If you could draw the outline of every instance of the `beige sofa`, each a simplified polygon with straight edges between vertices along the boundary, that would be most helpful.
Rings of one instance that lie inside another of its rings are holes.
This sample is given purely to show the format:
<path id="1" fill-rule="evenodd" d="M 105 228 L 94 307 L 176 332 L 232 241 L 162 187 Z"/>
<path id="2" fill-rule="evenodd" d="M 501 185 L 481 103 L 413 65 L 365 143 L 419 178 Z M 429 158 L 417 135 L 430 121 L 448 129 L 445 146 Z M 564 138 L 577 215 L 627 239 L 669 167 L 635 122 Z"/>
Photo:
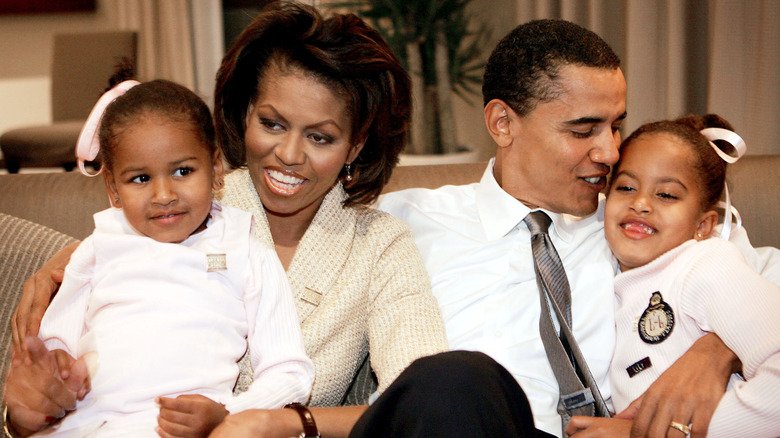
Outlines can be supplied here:
<path id="1" fill-rule="evenodd" d="M 8 321 L 20 295 L 22 282 L 57 250 L 68 243 L 86 237 L 93 229 L 92 214 L 109 206 L 102 177 L 88 178 L 76 172 L 64 173 L 0 175 L 0 296 L 3 300 L 0 304 L 0 353 L 7 352 L 10 339 Z M 754 246 L 780 246 L 780 228 L 774 224 L 780 202 L 780 155 L 766 156 L 746 156 L 729 170 L 729 184 L 734 204 L 740 211 Z M 478 181 L 484 171 L 485 162 L 453 165 L 401 167 L 396 169 L 385 192 L 414 187 L 434 188 L 447 184 L 465 184 Z M 0 372 L 6 372 L 7 360 L 0 360 Z"/>

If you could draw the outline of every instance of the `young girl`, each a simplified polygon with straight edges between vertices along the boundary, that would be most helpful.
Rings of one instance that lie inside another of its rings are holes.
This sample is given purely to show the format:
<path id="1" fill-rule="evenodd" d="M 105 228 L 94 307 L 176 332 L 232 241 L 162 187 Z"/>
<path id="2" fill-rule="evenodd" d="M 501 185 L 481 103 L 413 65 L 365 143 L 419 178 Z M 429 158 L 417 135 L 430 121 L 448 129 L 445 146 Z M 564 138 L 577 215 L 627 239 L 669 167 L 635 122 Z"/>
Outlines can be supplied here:
<path id="1" fill-rule="evenodd" d="M 697 338 L 709 332 L 717 333 L 741 361 L 744 380 L 735 373 L 709 424 L 708 437 L 780 437 L 780 408 L 777 404 L 777 394 L 780 389 L 780 290 L 749 267 L 738 249 L 721 236 L 711 237 L 719 218 L 715 210 L 725 186 L 726 160 L 733 163 L 744 150 L 744 143 L 724 120 L 714 114 L 702 117 L 690 116 L 678 120 L 657 122 L 642 126 L 622 143 L 620 160 L 614 170 L 605 210 L 605 233 L 610 247 L 619 263 L 621 271 L 614 280 L 619 305 L 616 312 L 617 344 L 610 372 L 613 405 L 618 413 L 644 392 Z M 569 434 L 584 428 L 577 436 L 628 436 L 631 423 L 623 420 L 575 417 L 569 427 Z M 691 418 L 672 418 L 667 436 L 684 436 L 704 430 Z M 720 147 L 740 154 L 735 159 Z M 731 225 L 729 217 L 723 228 Z"/>
<path id="2" fill-rule="evenodd" d="M 291 402 L 305 402 L 310 394 L 314 370 L 304 351 L 298 320 L 285 274 L 273 250 L 252 236 L 252 215 L 212 202 L 212 190 L 222 186 L 223 171 L 221 155 L 214 145 L 214 131 L 208 107 L 194 93 L 174 83 L 158 80 L 146 83 L 125 80 L 101 97 L 85 127 L 78 146 L 80 169 L 99 152 L 112 208 L 95 214 L 96 231 L 81 244 L 71 258 L 62 287 L 44 316 L 39 335 L 49 349 L 59 348 L 87 363 L 92 388 L 74 411 L 39 435 L 52 436 L 181 436 L 205 435 L 229 413 L 252 408 L 277 408 Z M 251 353 L 255 380 L 247 392 L 231 396 L 238 374 L 237 362 L 247 350 L 247 337 Z"/>

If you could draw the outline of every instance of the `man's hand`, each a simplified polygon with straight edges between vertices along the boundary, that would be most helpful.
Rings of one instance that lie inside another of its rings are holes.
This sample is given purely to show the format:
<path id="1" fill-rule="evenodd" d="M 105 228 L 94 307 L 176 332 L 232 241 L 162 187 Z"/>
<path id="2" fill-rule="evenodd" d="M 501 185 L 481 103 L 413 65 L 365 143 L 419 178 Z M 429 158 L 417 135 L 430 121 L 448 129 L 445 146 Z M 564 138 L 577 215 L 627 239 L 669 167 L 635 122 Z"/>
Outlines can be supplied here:
<path id="1" fill-rule="evenodd" d="M 730 375 L 741 367 L 738 359 L 715 334 L 710 333 L 697 340 L 692 347 L 657 379 L 643 395 L 616 417 L 625 419 L 633 418 L 631 438 L 646 437 L 667 437 L 682 438 L 682 433 L 669 427 L 672 421 L 685 425 L 691 425 L 691 438 L 706 438 L 711 418 L 725 391 Z"/>
<path id="2" fill-rule="evenodd" d="M 629 436 L 633 421 L 625 419 L 579 416 L 573 416 L 566 429 L 567 434 L 573 437 L 580 438 L 600 437 L 609 438 L 625 438 Z"/>
<path id="3" fill-rule="evenodd" d="M 228 414 L 225 406 L 201 395 L 182 395 L 175 398 L 158 397 L 156 401 L 160 407 L 160 414 L 158 418 L 158 433 L 162 438 L 207 437 L 212 430 L 219 425 Z"/>
<path id="4" fill-rule="evenodd" d="M 77 401 L 89 391 L 89 381 L 87 369 L 83 360 L 77 361 L 62 350 L 48 351 L 42 341 L 36 337 L 26 337 L 24 352 L 15 352 L 16 358 L 7 378 L 5 390 L 5 399 L 11 427 L 21 435 L 28 435 L 44 428 L 74 408 Z"/>
<path id="5" fill-rule="evenodd" d="M 74 251 L 78 247 L 78 243 L 74 243 L 65 247 L 53 256 L 46 264 L 24 283 L 23 293 L 19 303 L 11 319 L 11 325 L 15 351 L 20 352 L 25 348 L 24 339 L 28 336 L 37 336 L 41 321 L 47 307 L 62 281 L 65 267 Z"/>

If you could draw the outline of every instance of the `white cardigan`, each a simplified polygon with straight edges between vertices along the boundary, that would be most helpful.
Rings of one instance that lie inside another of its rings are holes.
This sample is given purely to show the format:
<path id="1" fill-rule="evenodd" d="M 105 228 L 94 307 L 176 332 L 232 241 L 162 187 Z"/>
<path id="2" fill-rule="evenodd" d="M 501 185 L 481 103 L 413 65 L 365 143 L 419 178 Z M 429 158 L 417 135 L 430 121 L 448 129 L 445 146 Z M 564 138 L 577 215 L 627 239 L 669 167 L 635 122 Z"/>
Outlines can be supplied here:
<path id="1" fill-rule="evenodd" d="M 780 437 L 780 406 L 777 402 L 780 391 L 780 288 L 763 278 L 747 265 L 740 251 L 732 244 L 716 237 L 700 242 L 691 240 L 664 254 L 647 265 L 619 274 L 615 279 L 615 290 L 620 303 L 616 314 L 617 344 L 611 368 L 612 398 L 616 410 L 620 411 L 647 389 L 649 385 L 700 337 L 709 332 L 715 332 L 741 360 L 746 382 L 734 375 L 729 389 L 717 407 L 709 427 L 708 437 Z M 637 321 L 648 307 L 651 296 L 656 290 L 673 311 L 674 325 L 665 340 L 654 344 L 643 342 L 637 330 Z M 648 356 L 652 366 L 630 377 L 627 368 Z"/>

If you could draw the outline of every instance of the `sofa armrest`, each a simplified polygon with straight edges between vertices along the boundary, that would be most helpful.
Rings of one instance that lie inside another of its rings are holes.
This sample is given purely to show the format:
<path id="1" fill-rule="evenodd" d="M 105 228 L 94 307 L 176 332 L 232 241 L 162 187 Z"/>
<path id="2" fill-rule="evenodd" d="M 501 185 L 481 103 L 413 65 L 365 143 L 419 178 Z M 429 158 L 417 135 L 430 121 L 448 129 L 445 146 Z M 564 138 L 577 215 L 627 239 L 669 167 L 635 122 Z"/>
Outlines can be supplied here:
<path id="1" fill-rule="evenodd" d="M 10 347 L 12 343 L 10 320 L 21 296 L 24 281 L 40 268 L 55 253 L 65 246 L 76 241 L 76 239 L 35 223 L 22 219 L 0 213 L 0 374 L 3 384 L 0 388 L 0 401 L 4 395 L 4 384 L 10 363 Z"/>

